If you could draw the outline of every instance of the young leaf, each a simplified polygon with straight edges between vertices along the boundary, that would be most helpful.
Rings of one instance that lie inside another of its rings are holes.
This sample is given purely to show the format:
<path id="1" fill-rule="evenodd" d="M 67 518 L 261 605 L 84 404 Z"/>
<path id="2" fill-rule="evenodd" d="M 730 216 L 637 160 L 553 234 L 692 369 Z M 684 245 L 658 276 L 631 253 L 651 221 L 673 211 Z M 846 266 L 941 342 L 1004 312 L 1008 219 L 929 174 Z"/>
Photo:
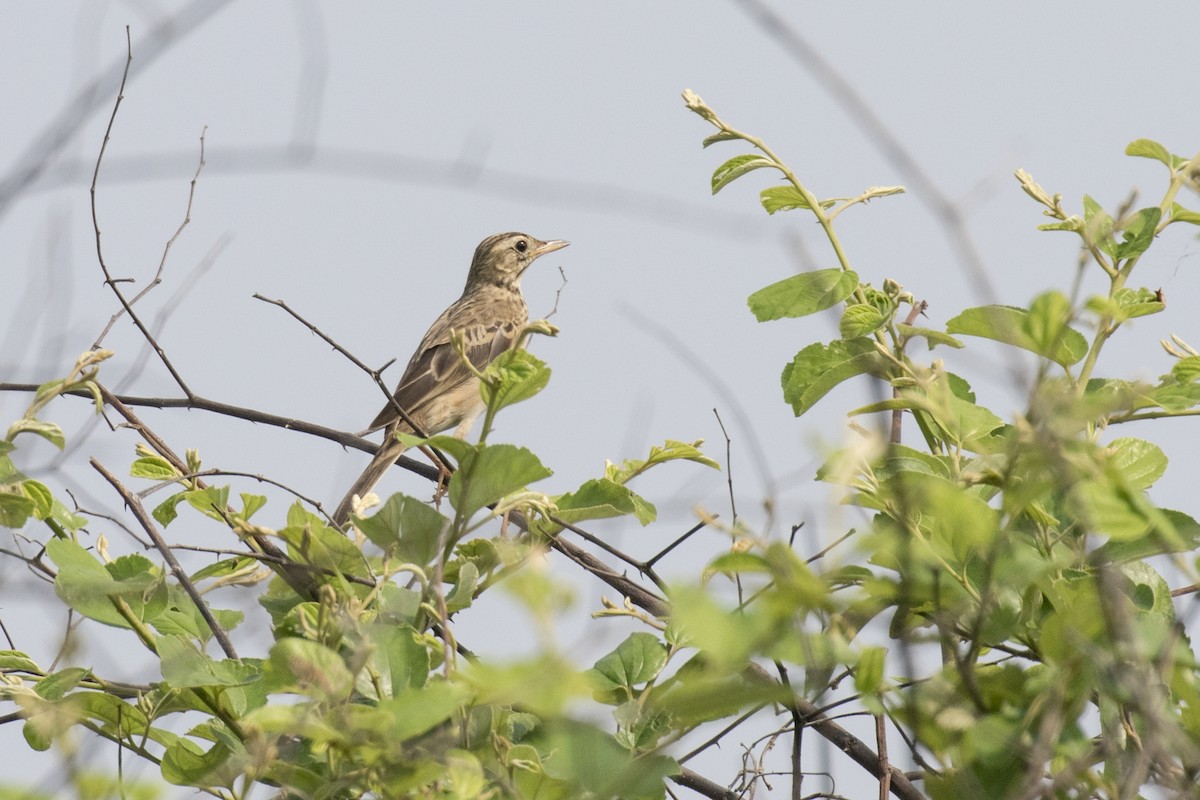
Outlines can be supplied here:
<path id="1" fill-rule="evenodd" d="M 1167 457 L 1160 447 L 1150 442 L 1136 438 L 1124 437 L 1115 440 L 1107 446 L 1110 463 L 1118 469 L 1130 487 L 1137 489 L 1148 489 L 1164 474 L 1167 466 Z"/>
<path id="2" fill-rule="evenodd" d="M 179 472 L 168 462 L 159 456 L 140 458 L 134 461 L 130 469 L 131 477 L 148 479 L 158 481 L 168 481 L 179 477 Z"/>
<path id="3" fill-rule="evenodd" d="M 870 334 L 882 327 L 886 320 L 881 312 L 874 306 L 860 303 L 848 306 L 843 313 L 839 326 L 839 332 L 844 339 L 851 339 Z"/>
<path id="4" fill-rule="evenodd" d="M 1178 157 L 1173 156 L 1161 143 L 1148 139 L 1143 138 L 1132 141 L 1124 150 L 1127 156 L 1148 158 L 1159 161 L 1171 169 L 1175 168 Z"/>
<path id="5" fill-rule="evenodd" d="M 757 291 L 748 297 L 748 305 L 758 321 L 801 317 L 829 308 L 846 299 L 858 287 L 859 279 L 855 272 L 832 268 L 793 275 Z"/>
<path id="6" fill-rule="evenodd" d="M 876 349 L 874 341 L 864 337 L 850 340 L 837 340 L 828 345 L 816 343 L 805 348 L 784 368 L 781 379 L 785 401 L 791 405 L 796 416 L 802 415 L 827 393 L 841 382 L 860 374 L 882 374 L 886 365 L 884 358 Z"/>
<path id="7" fill-rule="evenodd" d="M 712 194 L 716 194 L 732 181 L 753 170 L 764 167 L 775 167 L 774 163 L 761 155 L 753 154 L 745 154 L 731 158 L 715 170 L 712 177 Z"/>
<path id="8" fill-rule="evenodd" d="M 765 189 L 760 192 L 760 201 L 766 211 L 772 215 L 779 211 L 795 209 L 809 209 L 810 205 L 802 193 L 792 185 L 783 185 Z M 828 199 L 817 201 L 822 208 L 829 208 L 836 204 L 836 200 Z"/>
<path id="9" fill-rule="evenodd" d="M 551 371 L 545 363 L 525 349 L 507 351 L 496 357 L 484 370 L 485 378 L 481 385 L 482 396 L 488 407 L 497 410 L 529 398 L 541 391 L 548 383 Z"/>

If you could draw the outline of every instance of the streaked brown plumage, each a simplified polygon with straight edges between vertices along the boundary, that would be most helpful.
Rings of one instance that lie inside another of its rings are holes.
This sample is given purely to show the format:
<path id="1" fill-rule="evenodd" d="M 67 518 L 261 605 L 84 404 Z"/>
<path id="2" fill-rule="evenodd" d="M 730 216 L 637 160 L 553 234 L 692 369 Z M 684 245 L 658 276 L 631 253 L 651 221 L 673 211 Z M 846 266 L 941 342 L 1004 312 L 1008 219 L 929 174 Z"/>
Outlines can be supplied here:
<path id="1" fill-rule="evenodd" d="M 407 366 L 392 397 L 425 432 L 431 435 L 455 427 L 455 436 L 464 437 L 484 407 L 477 378 L 465 366 L 450 345 L 450 330 L 460 331 L 465 338 L 468 360 L 480 370 L 494 358 L 515 346 L 529 316 L 520 288 L 521 276 L 537 257 L 568 245 L 564 240 L 542 241 L 522 233 L 512 232 L 487 237 L 476 249 L 463 293 L 430 327 Z M 354 482 L 332 516 L 340 526 L 349 519 L 354 497 L 366 495 L 406 448 L 394 436 L 395 432 L 414 433 L 390 402 L 375 418 L 366 432 L 385 429 L 385 439 L 380 449 L 361 476 Z"/>

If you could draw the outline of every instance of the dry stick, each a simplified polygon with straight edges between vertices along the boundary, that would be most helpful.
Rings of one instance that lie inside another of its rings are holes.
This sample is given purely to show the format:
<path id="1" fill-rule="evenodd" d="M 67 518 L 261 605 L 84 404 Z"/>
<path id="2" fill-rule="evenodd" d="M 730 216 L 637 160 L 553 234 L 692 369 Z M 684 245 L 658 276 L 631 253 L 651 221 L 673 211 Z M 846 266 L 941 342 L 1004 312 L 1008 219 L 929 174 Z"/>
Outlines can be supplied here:
<path id="1" fill-rule="evenodd" d="M 105 278 L 105 282 L 112 290 L 131 320 L 151 345 L 185 395 L 191 398 L 193 394 L 146 326 L 133 310 L 130 303 L 118 287 L 117 283 L 131 281 L 132 279 L 114 279 L 104 259 L 101 241 L 101 232 L 98 220 L 96 197 L 96 189 L 100 170 L 118 110 L 124 97 L 124 90 L 132 58 L 132 51 L 129 26 L 126 26 L 127 48 L 127 58 L 119 90 L 103 139 L 94 169 L 90 191 L 91 212 L 95 239 L 97 258 Z"/>
<path id="2" fill-rule="evenodd" d="M 202 597 L 170 548 L 163 539 L 141 502 L 134 494 L 124 487 L 119 480 L 93 457 L 88 461 L 114 488 L 154 543 L 155 547 L 166 561 L 175 577 L 191 599 L 210 628 L 214 637 L 228 658 L 233 659 L 239 658 L 233 645 L 223 628 L 215 619 L 207 603 Z"/>
<path id="3" fill-rule="evenodd" d="M 191 181 L 184 218 L 174 233 L 166 243 L 157 269 L 154 278 L 136 295 L 129 302 L 129 306 L 135 305 L 149 292 L 161 283 L 162 277 L 171 248 L 191 220 L 191 214 L 197 182 L 201 171 L 205 165 L 205 136 L 207 125 L 202 130 L 200 138 L 200 151 L 199 162 Z M 99 349 L 103 340 L 120 317 L 124 313 L 124 309 L 120 309 L 112 316 L 107 324 L 92 346 L 93 350 Z"/>

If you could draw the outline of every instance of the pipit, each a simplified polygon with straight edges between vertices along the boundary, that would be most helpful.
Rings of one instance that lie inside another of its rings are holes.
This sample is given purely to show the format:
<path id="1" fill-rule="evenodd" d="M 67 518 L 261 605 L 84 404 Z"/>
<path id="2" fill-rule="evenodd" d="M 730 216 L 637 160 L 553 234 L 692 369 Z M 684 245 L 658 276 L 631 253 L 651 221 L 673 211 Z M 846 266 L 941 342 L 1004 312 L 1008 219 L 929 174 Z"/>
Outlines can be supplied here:
<path id="1" fill-rule="evenodd" d="M 475 251 L 463 293 L 429 328 L 405 369 L 393 396 L 395 402 L 385 406 L 365 432 L 385 429 L 384 442 L 368 466 L 350 488 L 332 516 L 340 526 L 349 519 L 355 496 L 365 496 L 406 448 L 396 438 L 395 433 L 417 433 L 396 409 L 397 403 L 423 433 L 431 435 L 454 427 L 456 436 L 463 439 L 484 407 L 478 379 L 464 364 L 450 343 L 452 329 L 463 336 L 467 358 L 480 371 L 500 354 L 515 347 L 528 320 L 528 310 L 519 285 L 524 271 L 540 256 L 567 246 L 568 242 L 560 240 L 542 241 L 517 231 L 493 235 L 482 241 Z"/>

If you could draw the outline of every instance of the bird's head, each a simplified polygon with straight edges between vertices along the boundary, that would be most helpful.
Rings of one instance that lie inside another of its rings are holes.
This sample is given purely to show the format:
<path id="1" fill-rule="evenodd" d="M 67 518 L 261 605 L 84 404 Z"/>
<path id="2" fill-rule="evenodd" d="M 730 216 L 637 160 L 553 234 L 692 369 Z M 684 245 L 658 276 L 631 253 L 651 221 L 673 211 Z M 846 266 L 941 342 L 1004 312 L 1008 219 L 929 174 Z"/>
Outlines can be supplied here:
<path id="1" fill-rule="evenodd" d="M 526 234 L 517 232 L 495 234 L 483 240 L 475 251 L 467 283 L 468 287 L 489 284 L 498 285 L 516 289 L 525 270 L 540 256 L 567 246 L 568 242 L 561 240 L 542 241 Z"/>

